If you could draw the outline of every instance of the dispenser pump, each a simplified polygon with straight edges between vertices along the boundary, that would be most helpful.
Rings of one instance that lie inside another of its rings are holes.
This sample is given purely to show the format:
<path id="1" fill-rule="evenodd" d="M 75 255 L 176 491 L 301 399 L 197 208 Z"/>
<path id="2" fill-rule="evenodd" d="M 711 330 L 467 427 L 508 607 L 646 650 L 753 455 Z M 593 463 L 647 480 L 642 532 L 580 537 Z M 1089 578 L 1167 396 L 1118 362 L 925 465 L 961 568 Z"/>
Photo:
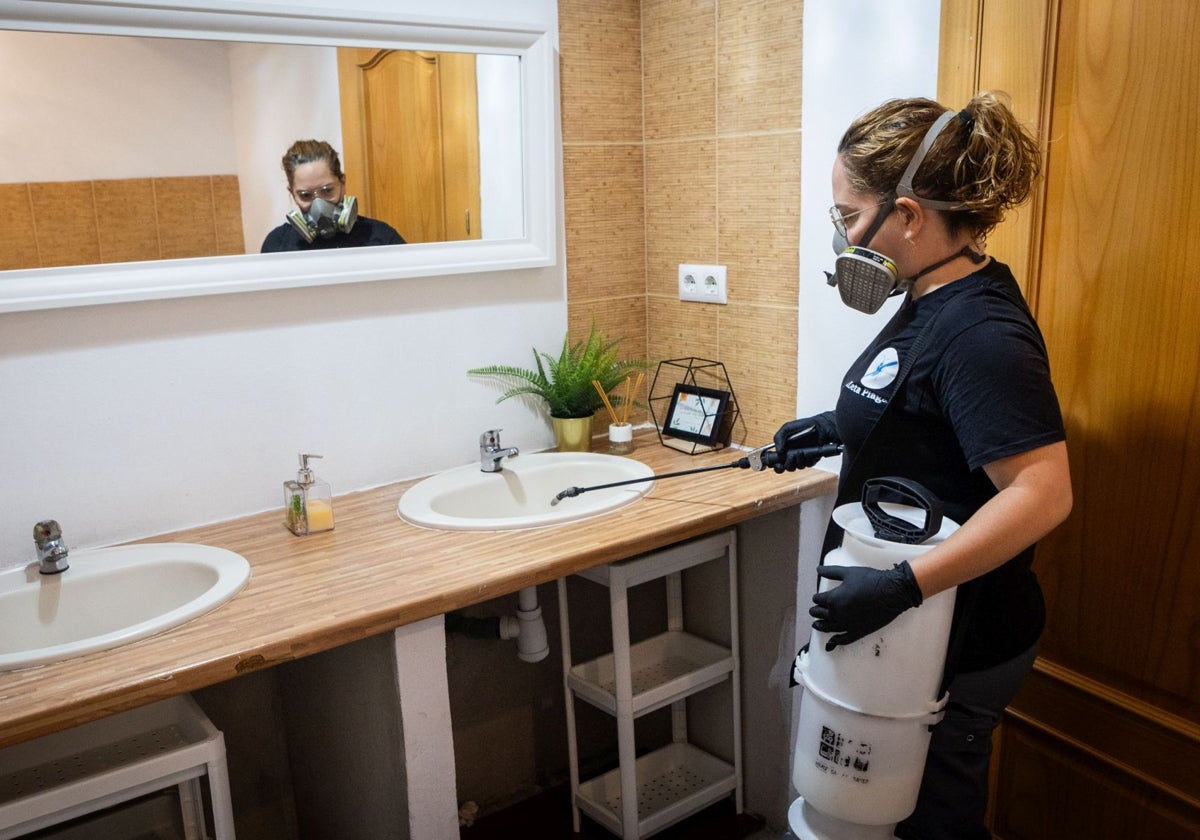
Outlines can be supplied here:
<path id="1" fill-rule="evenodd" d="M 324 456 L 314 454 L 304 453 L 300 453 L 299 458 L 300 468 L 297 474 L 297 482 L 303 486 L 308 486 L 314 483 L 316 479 L 311 469 L 308 465 L 308 459 L 313 458 L 320 459 Z"/>
<path id="2" fill-rule="evenodd" d="M 285 524 L 294 534 L 301 536 L 334 529 L 334 524 L 331 490 L 329 484 L 319 479 L 313 472 L 308 463 L 311 458 L 319 459 L 324 456 L 308 453 L 299 453 L 299 467 L 296 479 L 284 482 Z"/>

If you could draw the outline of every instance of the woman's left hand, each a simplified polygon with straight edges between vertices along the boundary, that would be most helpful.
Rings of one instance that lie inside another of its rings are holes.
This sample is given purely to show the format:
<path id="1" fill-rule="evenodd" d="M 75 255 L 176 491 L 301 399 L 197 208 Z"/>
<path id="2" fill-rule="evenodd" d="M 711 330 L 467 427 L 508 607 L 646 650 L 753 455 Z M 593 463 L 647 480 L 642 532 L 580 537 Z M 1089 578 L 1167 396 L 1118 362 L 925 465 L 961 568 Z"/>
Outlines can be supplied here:
<path id="1" fill-rule="evenodd" d="M 831 651 L 838 646 L 855 642 L 887 625 L 903 612 L 922 603 L 922 595 L 907 561 L 903 561 L 887 570 L 866 567 L 820 566 L 817 571 L 818 577 L 839 581 L 838 585 L 814 595 L 810 615 L 817 619 L 812 626 L 817 631 L 836 634 L 827 641 L 826 650 Z"/>

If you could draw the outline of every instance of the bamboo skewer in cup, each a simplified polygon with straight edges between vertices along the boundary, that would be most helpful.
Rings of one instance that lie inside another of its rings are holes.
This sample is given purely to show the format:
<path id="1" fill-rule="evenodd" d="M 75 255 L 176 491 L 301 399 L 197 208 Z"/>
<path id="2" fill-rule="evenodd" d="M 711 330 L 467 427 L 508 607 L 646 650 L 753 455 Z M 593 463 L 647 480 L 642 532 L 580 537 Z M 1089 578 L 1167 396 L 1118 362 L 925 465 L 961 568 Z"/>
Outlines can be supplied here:
<path id="1" fill-rule="evenodd" d="M 621 407 L 622 411 L 619 417 L 597 381 L 595 385 L 605 399 L 605 403 L 608 408 L 612 422 L 609 427 L 610 453 L 618 455 L 626 455 L 633 451 L 632 427 L 628 420 L 629 412 L 631 384 L 630 378 L 626 376 L 625 385 L 625 392 Z"/>

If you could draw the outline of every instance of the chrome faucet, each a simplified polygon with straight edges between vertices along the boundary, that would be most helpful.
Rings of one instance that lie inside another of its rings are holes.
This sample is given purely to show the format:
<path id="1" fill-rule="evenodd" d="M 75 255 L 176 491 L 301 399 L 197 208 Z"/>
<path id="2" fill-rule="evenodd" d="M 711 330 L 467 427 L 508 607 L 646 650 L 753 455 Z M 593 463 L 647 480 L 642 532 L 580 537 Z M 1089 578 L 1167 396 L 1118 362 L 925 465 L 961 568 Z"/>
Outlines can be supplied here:
<path id="1" fill-rule="evenodd" d="M 483 432 L 479 440 L 480 466 L 481 471 L 491 473 L 502 471 L 501 460 L 506 457 L 517 457 L 520 453 L 516 447 L 502 448 L 500 444 L 500 428 Z"/>
<path id="2" fill-rule="evenodd" d="M 61 528 L 55 520 L 47 520 L 37 523 L 34 527 L 33 532 L 39 563 L 39 573 L 47 575 L 58 574 L 68 569 L 69 565 L 68 558 L 69 549 L 62 537 Z"/>

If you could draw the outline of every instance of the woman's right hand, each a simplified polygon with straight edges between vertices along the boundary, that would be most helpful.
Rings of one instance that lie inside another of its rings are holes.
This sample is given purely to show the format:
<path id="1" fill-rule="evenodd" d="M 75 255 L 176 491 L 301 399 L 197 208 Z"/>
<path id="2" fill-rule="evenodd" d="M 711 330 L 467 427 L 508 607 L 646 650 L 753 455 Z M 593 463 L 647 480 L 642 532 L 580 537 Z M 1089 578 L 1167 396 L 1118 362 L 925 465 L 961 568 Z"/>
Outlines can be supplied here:
<path id="1" fill-rule="evenodd" d="M 777 458 L 773 469 L 778 473 L 811 467 L 824 456 L 812 452 L 813 448 L 821 445 L 842 443 L 837 431 L 834 411 L 829 411 L 812 417 L 800 418 L 783 424 L 774 436 L 774 446 Z"/>

